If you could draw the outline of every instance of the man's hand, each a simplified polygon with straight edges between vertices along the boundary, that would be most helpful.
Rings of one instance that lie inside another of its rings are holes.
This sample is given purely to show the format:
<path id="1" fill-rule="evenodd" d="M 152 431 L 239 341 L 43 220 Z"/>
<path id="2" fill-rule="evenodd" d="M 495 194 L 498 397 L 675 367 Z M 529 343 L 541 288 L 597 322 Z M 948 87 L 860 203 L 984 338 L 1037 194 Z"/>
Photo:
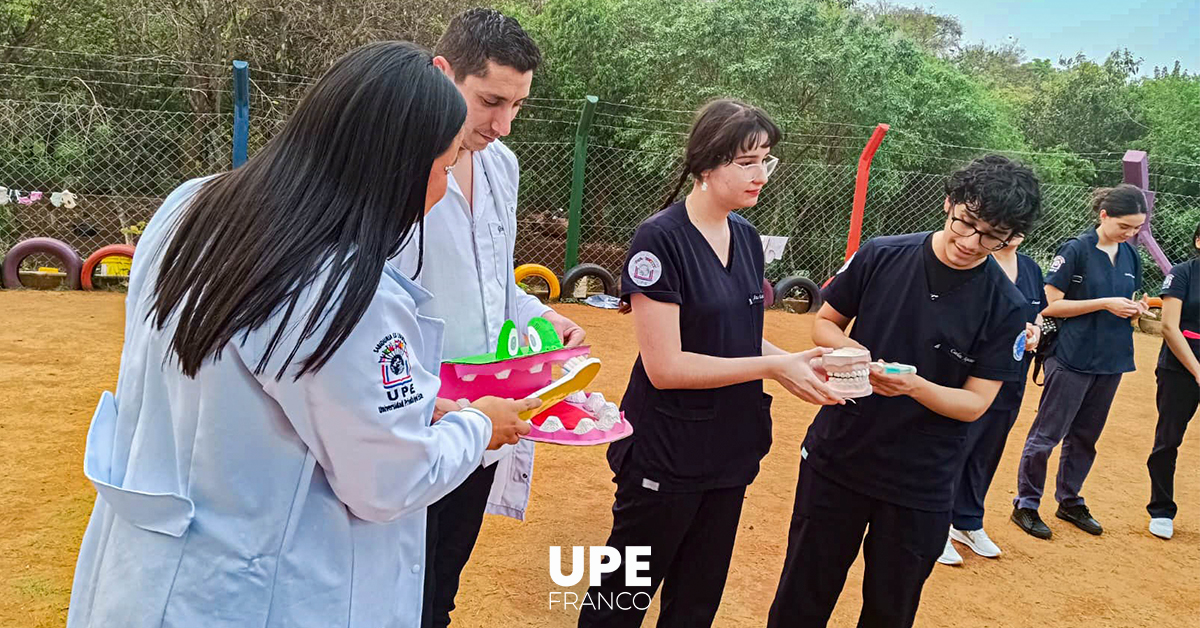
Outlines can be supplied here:
<path id="1" fill-rule="evenodd" d="M 886 397 L 911 396 L 918 390 L 923 379 L 915 374 L 885 374 L 879 365 L 873 363 L 870 368 L 869 377 L 874 392 Z"/>
<path id="2" fill-rule="evenodd" d="M 585 339 L 586 333 L 584 329 L 569 319 L 551 309 L 541 316 L 550 322 L 562 340 L 564 347 L 573 347 L 581 345 Z"/>

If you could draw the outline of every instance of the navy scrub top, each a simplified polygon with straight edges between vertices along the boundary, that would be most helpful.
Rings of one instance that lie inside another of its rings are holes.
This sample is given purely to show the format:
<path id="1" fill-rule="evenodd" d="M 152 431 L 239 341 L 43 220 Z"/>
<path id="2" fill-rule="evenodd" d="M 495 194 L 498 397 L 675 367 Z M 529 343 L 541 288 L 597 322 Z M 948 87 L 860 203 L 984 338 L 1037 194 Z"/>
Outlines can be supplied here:
<path id="1" fill-rule="evenodd" d="M 613 471 L 637 474 L 643 487 L 666 492 L 689 492 L 748 485 L 758 473 L 759 462 L 771 446 L 770 396 L 764 393 L 761 380 L 713 389 L 687 390 L 659 390 L 650 383 L 640 355 L 633 367 L 621 407 L 635 430 L 632 436 L 609 445 L 608 458 Z M 728 219 L 731 237 L 728 265 L 724 265 L 689 218 L 683 201 L 650 216 L 638 228 L 631 243 L 621 281 L 622 300 L 638 292 L 657 301 L 678 304 L 682 351 L 730 358 L 762 355 L 764 258 L 759 234 L 746 220 L 732 213 Z"/>
<path id="2" fill-rule="evenodd" d="M 1115 297 L 1130 298 L 1142 288 L 1142 262 L 1135 248 L 1127 242 L 1119 243 L 1115 262 L 1111 261 L 1107 253 L 1097 248 L 1098 236 L 1093 229 L 1063 243 L 1052 262 L 1044 282 L 1061 290 L 1069 300 L 1084 300 Z M 1079 316 L 1061 319 L 1054 355 L 1063 366 L 1077 372 L 1091 374 L 1117 374 L 1134 371 L 1133 332 L 1131 321 L 1103 309 Z"/>
<path id="3" fill-rule="evenodd" d="M 1173 297 L 1182 300 L 1182 309 L 1180 323 L 1180 330 L 1200 333 L 1200 258 L 1174 266 L 1163 282 L 1161 297 Z M 1161 348 L 1158 363 L 1159 368 L 1184 372 L 1188 372 L 1186 368 L 1178 359 L 1164 341 Z M 1194 355 L 1200 360 L 1200 339 L 1186 338 Z"/>
<path id="4" fill-rule="evenodd" d="M 873 358 L 915 365 L 920 376 L 936 384 L 960 389 L 969 377 L 1000 381 L 1017 381 L 1021 378 L 1024 349 L 1025 302 L 1021 294 L 994 259 L 988 258 L 980 268 L 958 271 L 941 264 L 932 253 L 931 232 L 873 239 L 863 246 L 823 292 L 824 301 L 844 316 L 854 319 L 849 336 L 870 350 Z M 841 406 L 823 406 L 808 431 L 801 455 L 818 473 L 857 492 L 907 508 L 936 512 L 950 511 L 953 500 L 952 486 L 965 456 L 966 423 L 936 414 L 909 397 L 887 397 L 875 394 Z M 940 276 L 950 289 L 931 290 L 929 281 Z"/>
<path id="5" fill-rule="evenodd" d="M 1032 258 L 1017 252 L 1018 271 L 1015 283 L 1023 298 L 1025 321 L 1032 324 L 1046 305 L 1043 274 L 1039 265 Z M 1004 383 L 991 408 L 998 410 L 1014 410 L 1019 409 L 1026 386 L 1028 371 L 1033 356 L 1032 352 L 1027 352 L 1022 362 L 1020 381 Z"/>

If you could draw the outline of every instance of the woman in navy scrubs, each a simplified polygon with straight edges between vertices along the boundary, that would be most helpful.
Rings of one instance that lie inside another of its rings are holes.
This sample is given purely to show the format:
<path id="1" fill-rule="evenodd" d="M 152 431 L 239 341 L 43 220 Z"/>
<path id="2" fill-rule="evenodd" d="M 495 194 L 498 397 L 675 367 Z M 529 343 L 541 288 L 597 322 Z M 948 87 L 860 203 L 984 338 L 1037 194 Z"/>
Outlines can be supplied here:
<path id="1" fill-rule="evenodd" d="M 1026 330 L 1022 375 L 1019 381 L 1005 382 L 992 405 L 984 416 L 969 425 L 966 440 L 967 457 L 956 485 L 951 527 L 944 551 L 938 562 L 950 565 L 962 564 L 962 559 L 950 540 L 959 541 L 980 556 L 996 559 L 1002 552 L 983 529 L 984 504 L 986 496 L 1004 450 L 1006 440 L 1019 414 L 1032 354 L 1040 339 L 1040 313 L 1046 302 L 1042 270 L 1032 258 L 1016 251 L 1024 236 L 1016 235 L 1002 251 L 993 252 L 993 257 L 1024 296 Z"/>
<path id="2" fill-rule="evenodd" d="M 605 574 L 581 605 L 580 626 L 639 626 L 659 584 L 664 583 L 658 627 L 710 627 L 721 600 L 745 493 L 771 443 L 770 396 L 763 392 L 762 379 L 775 379 L 796 396 L 816 404 L 832 404 L 842 401 L 812 371 L 809 360 L 825 353 L 821 348 L 791 355 L 763 339 L 763 252 L 758 232 L 733 211 L 754 205 L 778 161 L 768 153 L 782 134 L 762 110 L 734 100 L 717 100 L 702 108 L 689 136 L 684 172 L 664 208 L 640 224 L 634 236 L 621 282 L 622 298 L 631 304 L 640 354 L 633 367 L 621 408 L 636 430 L 630 438 L 611 444 L 607 456 L 615 474 L 614 526 L 606 545 L 622 552 L 628 546 L 649 546 L 649 587 L 628 587 L 624 568 Z M 689 176 L 694 179 L 692 190 L 682 202 L 673 201 Z"/>
<path id="3" fill-rule="evenodd" d="M 967 427 L 990 407 L 1003 383 L 1021 378 L 1026 319 L 1024 298 L 990 254 L 1004 248 L 1015 233 L 1029 233 L 1040 210 L 1040 184 L 1030 170 L 999 155 L 989 155 L 952 174 L 945 183 L 945 222 L 942 231 L 875 238 L 863 245 L 823 292 L 824 302 L 813 325 L 813 342 L 826 347 L 866 347 L 874 358 L 916 366 L 916 374 L 889 375 L 872 366 L 870 377 L 875 394 L 842 406 L 821 408 L 804 441 L 784 568 L 767 624 L 771 628 L 825 627 L 861 546 L 866 562 L 859 627 L 906 628 L 913 624 L 923 586 L 943 548 L 951 516 L 954 481 L 962 467 Z"/>
<path id="4" fill-rule="evenodd" d="M 1135 247 L 1126 241 L 1136 235 L 1147 218 L 1147 206 L 1141 189 L 1124 183 L 1115 188 L 1097 190 L 1093 206 L 1099 217 L 1099 225 L 1061 245 L 1045 279 L 1048 304 L 1042 315 L 1062 319 L 1053 355 L 1046 359 L 1045 387 L 1019 463 L 1017 495 L 1011 521 L 1036 538 L 1050 539 L 1052 532 L 1037 513 L 1046 479 L 1047 461 L 1053 448 L 1063 442 L 1055 497 L 1059 504 L 1056 516 L 1095 536 L 1102 533 L 1102 525 L 1094 519 L 1079 492 L 1095 459 L 1096 446 L 1123 373 L 1135 370 L 1131 318 L 1141 313 L 1144 307 L 1130 298 L 1142 287 L 1142 261 Z"/>
<path id="5" fill-rule="evenodd" d="M 1175 266 L 1164 280 L 1162 288 L 1162 327 L 1163 341 L 1156 370 L 1158 418 L 1153 449 L 1147 463 L 1151 480 L 1151 500 L 1147 507 L 1151 520 L 1149 527 L 1151 534 L 1169 540 L 1173 535 L 1173 519 L 1177 510 L 1173 497 L 1173 482 L 1177 453 L 1188 423 L 1200 405 L 1200 224 L 1192 237 L 1196 255 L 1193 259 Z"/>

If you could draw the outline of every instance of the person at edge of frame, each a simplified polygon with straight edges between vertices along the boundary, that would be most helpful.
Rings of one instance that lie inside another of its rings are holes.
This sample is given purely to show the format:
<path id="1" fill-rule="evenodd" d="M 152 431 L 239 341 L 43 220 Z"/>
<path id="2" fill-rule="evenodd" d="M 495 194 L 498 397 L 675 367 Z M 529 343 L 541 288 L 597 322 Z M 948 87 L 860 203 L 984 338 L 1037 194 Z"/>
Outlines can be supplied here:
<path id="1" fill-rule="evenodd" d="M 1174 500 L 1174 476 L 1177 453 L 1188 424 L 1200 404 L 1200 223 L 1193 234 L 1194 258 L 1173 267 L 1164 280 L 1162 287 L 1162 329 L 1163 339 L 1156 370 L 1158 419 L 1152 452 L 1147 461 L 1151 482 L 1151 499 L 1147 507 L 1150 517 L 1149 531 L 1160 538 L 1169 539 L 1173 536 L 1177 506 Z"/>

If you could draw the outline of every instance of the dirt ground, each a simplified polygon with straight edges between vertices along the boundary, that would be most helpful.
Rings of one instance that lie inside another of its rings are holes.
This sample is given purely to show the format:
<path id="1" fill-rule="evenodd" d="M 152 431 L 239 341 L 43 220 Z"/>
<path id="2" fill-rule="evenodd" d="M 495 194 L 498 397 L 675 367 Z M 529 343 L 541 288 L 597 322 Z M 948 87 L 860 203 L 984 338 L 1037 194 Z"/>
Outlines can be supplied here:
<path id="1" fill-rule="evenodd" d="M 1166 543 L 1147 534 L 1145 504 L 1149 491 L 1145 460 L 1151 448 L 1155 421 L 1153 367 L 1160 339 L 1137 335 L 1137 372 L 1128 376 L 1120 388 L 1084 494 L 1106 533 L 1094 538 L 1054 518 L 1051 503 L 1042 512 L 1055 534 L 1051 542 L 1028 537 L 1008 521 L 1018 455 L 1036 408 L 1038 388 L 1031 387 L 988 500 L 986 528 L 1005 553 L 997 560 L 979 558 L 960 546 L 966 562 L 961 568 L 938 566 L 925 588 L 917 625 L 940 627 L 1194 627 L 1200 624 L 1200 482 L 1197 472 L 1200 439 L 1193 434 L 1180 453 L 1176 497 L 1181 506 L 1174 539 Z M 64 625 L 76 553 L 96 493 L 82 475 L 83 445 L 92 410 L 101 391 L 115 388 L 123 330 L 123 296 L 109 293 L 0 291 L 0 627 Z M 548 546 L 603 545 L 610 528 L 613 486 L 602 448 L 538 446 L 532 503 L 525 523 L 489 516 L 465 576 L 453 625 L 471 627 L 574 626 L 574 612 L 548 608 L 548 593 L 557 588 L 548 576 Z M 782 565 L 802 437 L 816 411 L 770 383 L 774 396 L 775 444 L 748 496 L 717 627 L 763 626 Z M 584 326 L 605 368 L 591 389 L 618 400 L 636 352 L 629 318 L 582 306 L 564 306 L 563 312 Z M 794 350 L 808 348 L 811 317 L 772 312 L 767 314 L 768 337 L 779 346 Z M 854 626 L 860 601 L 862 558 L 852 570 L 831 626 Z M 657 601 L 645 625 L 653 625 Z"/>

